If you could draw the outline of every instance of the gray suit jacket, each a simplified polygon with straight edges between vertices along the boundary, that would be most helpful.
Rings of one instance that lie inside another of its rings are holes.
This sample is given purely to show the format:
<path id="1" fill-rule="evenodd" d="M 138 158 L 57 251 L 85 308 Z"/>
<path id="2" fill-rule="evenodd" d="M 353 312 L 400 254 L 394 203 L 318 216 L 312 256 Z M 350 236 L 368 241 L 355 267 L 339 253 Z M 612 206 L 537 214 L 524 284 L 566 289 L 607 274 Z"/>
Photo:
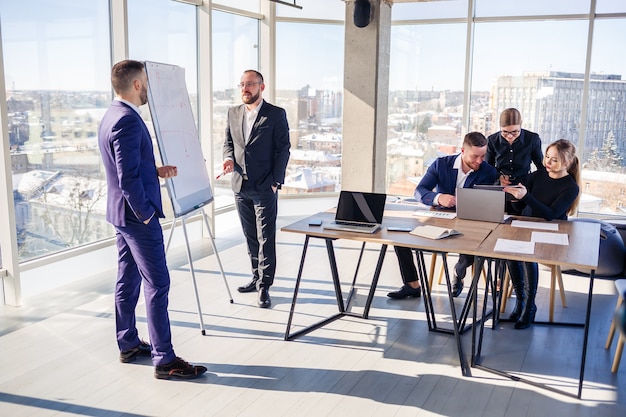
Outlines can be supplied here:
<path id="1" fill-rule="evenodd" d="M 229 158 L 234 161 L 234 170 L 232 178 L 232 190 L 238 193 L 241 189 L 244 173 L 247 177 L 250 185 L 254 190 L 262 192 L 271 189 L 273 182 L 284 183 L 286 169 L 290 154 L 289 129 L 285 110 L 264 101 L 262 105 L 252 128 L 250 139 L 246 145 L 243 129 L 243 122 L 245 111 L 245 104 L 230 108 L 228 113 L 225 142 L 223 148 L 224 159 Z"/>

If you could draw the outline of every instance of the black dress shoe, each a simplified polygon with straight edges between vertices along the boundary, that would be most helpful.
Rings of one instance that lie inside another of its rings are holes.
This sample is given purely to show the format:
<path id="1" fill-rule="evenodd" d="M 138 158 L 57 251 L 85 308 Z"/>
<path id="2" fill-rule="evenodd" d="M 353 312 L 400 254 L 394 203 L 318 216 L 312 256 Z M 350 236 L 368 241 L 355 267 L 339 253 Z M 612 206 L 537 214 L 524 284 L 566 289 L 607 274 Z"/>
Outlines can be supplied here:
<path id="1" fill-rule="evenodd" d="M 200 365 L 194 365 L 190 364 L 178 356 L 176 359 L 168 364 L 157 366 L 155 368 L 154 376 L 158 379 L 193 379 L 199 377 L 207 371 L 207 367 Z"/>
<path id="2" fill-rule="evenodd" d="M 271 307 L 271 299 L 269 293 L 269 289 L 265 287 L 261 287 L 259 290 L 258 297 L 258 304 L 260 308 L 266 308 Z"/>
<path id="3" fill-rule="evenodd" d="M 452 295 L 453 297 L 457 297 L 462 293 L 464 286 L 463 280 L 459 280 L 457 279 L 453 285 L 452 290 Z"/>
<path id="4" fill-rule="evenodd" d="M 243 293 L 245 293 L 257 291 L 257 286 L 258 279 L 253 279 L 249 282 L 243 286 L 238 287 L 238 292 Z"/>
<path id="5" fill-rule="evenodd" d="M 421 287 L 413 288 L 408 285 L 404 285 L 397 291 L 391 292 L 386 295 L 393 299 L 417 298 L 421 297 Z"/>
<path id="6" fill-rule="evenodd" d="M 139 357 L 151 357 L 151 347 L 149 343 L 141 341 L 139 345 L 134 348 L 120 352 L 120 362 L 125 363 L 129 363 L 135 361 Z"/>

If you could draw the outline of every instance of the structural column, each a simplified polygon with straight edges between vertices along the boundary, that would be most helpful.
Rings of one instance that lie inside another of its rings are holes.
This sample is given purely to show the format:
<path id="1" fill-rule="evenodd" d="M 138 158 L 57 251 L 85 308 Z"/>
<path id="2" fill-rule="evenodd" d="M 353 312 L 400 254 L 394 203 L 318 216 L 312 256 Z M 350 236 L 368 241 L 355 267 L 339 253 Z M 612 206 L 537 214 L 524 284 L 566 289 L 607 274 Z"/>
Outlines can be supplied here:
<path id="1" fill-rule="evenodd" d="M 342 152 L 342 188 L 347 190 L 385 192 L 388 100 L 391 16 L 391 5 L 384 0 L 370 0 L 371 8 L 369 23 L 364 27 L 356 27 L 354 13 L 355 1 L 346 1 L 344 75 L 344 88 Z"/>

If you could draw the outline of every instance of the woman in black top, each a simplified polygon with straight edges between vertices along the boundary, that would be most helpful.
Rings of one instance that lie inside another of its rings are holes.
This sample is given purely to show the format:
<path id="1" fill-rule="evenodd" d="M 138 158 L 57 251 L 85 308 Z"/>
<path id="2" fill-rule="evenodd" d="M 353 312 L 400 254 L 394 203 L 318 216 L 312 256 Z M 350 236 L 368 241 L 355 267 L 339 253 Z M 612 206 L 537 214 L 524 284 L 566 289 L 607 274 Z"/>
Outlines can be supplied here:
<path id="1" fill-rule="evenodd" d="M 531 163 L 535 164 L 536 170 L 543 170 L 543 156 L 541 139 L 538 134 L 521 128 L 522 118 L 520 112 L 514 108 L 506 108 L 500 115 L 500 131 L 489 136 L 486 157 L 486 161 L 497 169 L 499 174 L 499 184 L 504 185 L 515 185 L 519 183 L 525 183 L 527 177 L 531 171 Z M 514 211 L 514 206 L 511 202 L 512 198 L 507 196 L 505 212 L 517 215 L 522 214 Z"/>
<path id="2" fill-rule="evenodd" d="M 538 170 L 529 175 L 526 181 L 515 187 L 507 187 L 503 190 L 512 195 L 523 207 L 521 211 L 524 216 L 541 217 L 547 220 L 559 219 L 566 220 L 568 214 L 573 214 L 578 204 L 579 192 L 580 164 L 575 152 L 575 146 L 569 141 L 565 139 L 560 139 L 548 146 L 543 161 L 546 170 Z M 509 319 L 516 322 L 515 329 L 523 329 L 529 327 L 534 319 L 536 311 L 535 298 L 538 282 L 538 263 L 507 261 L 516 297 L 516 304 L 514 310 Z"/>
<path id="3" fill-rule="evenodd" d="M 522 120 L 520 112 L 514 108 L 507 108 L 500 114 L 500 131 L 489 136 L 486 157 L 486 161 L 497 169 L 500 175 L 500 184 L 505 185 L 514 185 L 524 181 L 530 172 L 532 161 L 537 169 L 543 169 L 542 161 L 543 156 L 539 134 L 521 128 Z"/>

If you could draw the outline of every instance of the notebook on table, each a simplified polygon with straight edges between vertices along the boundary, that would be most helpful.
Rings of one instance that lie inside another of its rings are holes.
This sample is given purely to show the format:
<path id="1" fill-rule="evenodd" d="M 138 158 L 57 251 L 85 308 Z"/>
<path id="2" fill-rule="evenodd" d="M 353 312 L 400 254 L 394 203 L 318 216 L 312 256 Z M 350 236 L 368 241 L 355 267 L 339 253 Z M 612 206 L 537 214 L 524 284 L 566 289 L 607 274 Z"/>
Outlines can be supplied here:
<path id="1" fill-rule="evenodd" d="M 386 199 L 386 194 L 382 193 L 376 193 L 341 191 L 340 194 L 334 221 L 323 225 L 324 229 L 346 231 L 362 233 L 375 233 L 380 229 L 383 217 Z"/>
<path id="2" fill-rule="evenodd" d="M 483 221 L 497 223 L 503 223 L 508 216 L 505 217 L 505 192 L 500 190 L 471 188 L 458 188 L 456 191 L 456 202 L 457 218 L 461 219 Z"/>

